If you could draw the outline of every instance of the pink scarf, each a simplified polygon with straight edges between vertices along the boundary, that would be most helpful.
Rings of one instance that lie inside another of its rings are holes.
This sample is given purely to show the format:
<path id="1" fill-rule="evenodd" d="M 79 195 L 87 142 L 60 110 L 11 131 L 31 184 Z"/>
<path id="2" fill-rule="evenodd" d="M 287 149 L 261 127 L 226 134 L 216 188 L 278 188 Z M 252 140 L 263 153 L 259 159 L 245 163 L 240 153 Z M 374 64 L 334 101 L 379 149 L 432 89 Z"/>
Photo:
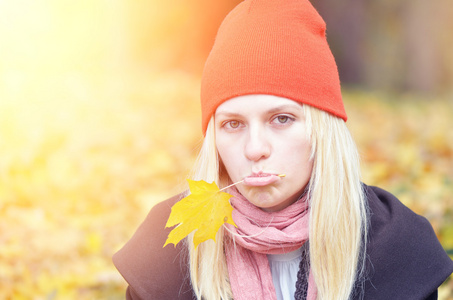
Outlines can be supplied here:
<path id="1" fill-rule="evenodd" d="M 277 300 L 268 260 L 266 254 L 279 254 L 286 253 L 299 249 L 308 239 L 308 229 L 309 215 L 308 204 L 305 197 L 286 208 L 280 211 L 271 213 L 265 212 L 252 204 L 236 190 L 230 192 L 233 196 L 230 200 L 233 207 L 233 219 L 238 228 L 227 224 L 228 230 L 233 233 L 228 234 L 235 243 L 231 241 L 226 244 L 226 251 L 227 263 L 231 287 L 235 300 L 257 299 L 270 300 Z M 311 271 L 309 272 L 307 300 L 315 300 L 317 295 L 316 286 Z"/>

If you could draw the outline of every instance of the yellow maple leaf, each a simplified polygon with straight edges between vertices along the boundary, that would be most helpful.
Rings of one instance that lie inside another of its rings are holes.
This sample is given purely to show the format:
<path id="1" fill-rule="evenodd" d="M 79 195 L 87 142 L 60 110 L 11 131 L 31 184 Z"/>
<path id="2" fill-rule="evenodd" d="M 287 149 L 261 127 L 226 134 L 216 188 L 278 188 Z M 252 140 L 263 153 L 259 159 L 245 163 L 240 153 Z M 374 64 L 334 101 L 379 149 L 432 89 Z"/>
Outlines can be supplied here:
<path id="1" fill-rule="evenodd" d="M 178 224 L 169 234 L 164 246 L 168 244 L 172 243 L 176 246 L 182 239 L 195 230 L 193 241 L 196 248 L 201 243 L 209 239 L 215 240 L 216 233 L 223 224 L 226 223 L 236 226 L 232 218 L 232 214 L 233 208 L 228 200 L 233 196 L 220 190 L 215 182 L 209 184 L 203 180 L 199 181 L 188 180 L 191 194 L 178 202 L 172 206 L 171 212 L 165 227 L 171 227 Z"/>

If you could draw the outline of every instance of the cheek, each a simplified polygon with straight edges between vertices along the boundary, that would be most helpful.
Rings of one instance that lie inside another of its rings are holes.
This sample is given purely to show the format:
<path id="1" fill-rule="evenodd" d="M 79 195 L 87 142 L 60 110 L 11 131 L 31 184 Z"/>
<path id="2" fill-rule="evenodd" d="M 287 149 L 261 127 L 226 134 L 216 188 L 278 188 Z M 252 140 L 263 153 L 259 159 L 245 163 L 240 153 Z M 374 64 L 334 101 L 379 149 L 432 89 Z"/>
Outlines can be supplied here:
<path id="1" fill-rule="evenodd" d="M 311 146 L 309 142 L 304 140 L 294 144 L 292 146 L 288 145 L 283 153 L 279 154 L 283 164 L 286 164 L 289 169 L 293 172 L 297 173 L 298 175 L 303 177 L 310 176 L 313 166 L 313 160 L 310 159 L 311 150 Z"/>
<path id="2" fill-rule="evenodd" d="M 302 139 L 304 140 L 295 140 L 294 139 L 292 143 L 287 143 L 286 146 L 282 146 L 282 152 L 281 156 L 289 160 L 293 160 L 295 163 L 299 164 L 305 162 L 310 159 L 311 146 L 308 140 L 306 139 Z"/>
<path id="3" fill-rule="evenodd" d="M 238 149 L 235 149 L 234 143 L 229 142 L 224 139 L 219 139 L 216 141 L 216 145 L 219 156 L 228 173 L 230 174 L 230 171 L 233 170 L 237 167 L 236 164 L 238 164 L 237 153 Z"/>
<path id="4" fill-rule="evenodd" d="M 223 161 L 228 160 L 229 153 L 230 149 L 230 147 L 228 147 L 228 143 L 226 143 L 222 140 L 224 139 L 218 139 L 216 142 L 216 148 L 219 155 L 222 160 Z"/>

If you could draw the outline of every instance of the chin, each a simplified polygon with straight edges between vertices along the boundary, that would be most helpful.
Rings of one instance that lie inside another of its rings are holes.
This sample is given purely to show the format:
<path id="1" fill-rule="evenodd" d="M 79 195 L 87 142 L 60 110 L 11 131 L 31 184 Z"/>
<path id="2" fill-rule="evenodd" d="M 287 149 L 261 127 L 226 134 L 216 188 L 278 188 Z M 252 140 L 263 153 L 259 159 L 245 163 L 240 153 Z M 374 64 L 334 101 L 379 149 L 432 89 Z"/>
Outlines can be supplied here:
<path id="1" fill-rule="evenodd" d="M 262 193 L 254 193 L 253 195 L 245 196 L 248 201 L 254 205 L 264 210 L 271 210 L 275 207 L 279 205 L 279 204 L 284 201 L 281 201 L 274 196 L 273 197 L 270 193 L 264 192 L 260 192 Z"/>

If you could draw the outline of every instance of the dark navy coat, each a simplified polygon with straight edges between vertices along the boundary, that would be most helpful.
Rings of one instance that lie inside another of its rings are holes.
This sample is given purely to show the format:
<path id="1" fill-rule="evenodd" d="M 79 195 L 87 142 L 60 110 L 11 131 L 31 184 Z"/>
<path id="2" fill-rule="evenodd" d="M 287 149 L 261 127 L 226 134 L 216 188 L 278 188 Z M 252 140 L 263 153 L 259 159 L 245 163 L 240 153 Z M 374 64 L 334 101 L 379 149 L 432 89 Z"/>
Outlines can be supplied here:
<path id="1" fill-rule="evenodd" d="M 356 298 L 379 300 L 398 299 L 437 299 L 437 289 L 453 271 L 453 261 L 449 258 L 439 242 L 430 224 L 425 218 L 414 213 L 391 194 L 379 188 L 364 185 L 370 210 L 370 227 L 366 255 L 366 279 L 363 285 L 358 284 L 354 294 Z M 164 228 L 173 204 L 179 200 L 181 196 L 175 196 L 155 206 L 130 240 L 113 258 L 114 263 L 129 285 L 126 294 L 126 299 L 154 299 L 158 300 L 181 299 L 195 299 L 189 278 L 188 253 L 183 243 L 179 243 L 175 248 L 172 244 L 162 247 L 171 229 Z M 296 285 L 304 284 L 298 281 Z"/>

